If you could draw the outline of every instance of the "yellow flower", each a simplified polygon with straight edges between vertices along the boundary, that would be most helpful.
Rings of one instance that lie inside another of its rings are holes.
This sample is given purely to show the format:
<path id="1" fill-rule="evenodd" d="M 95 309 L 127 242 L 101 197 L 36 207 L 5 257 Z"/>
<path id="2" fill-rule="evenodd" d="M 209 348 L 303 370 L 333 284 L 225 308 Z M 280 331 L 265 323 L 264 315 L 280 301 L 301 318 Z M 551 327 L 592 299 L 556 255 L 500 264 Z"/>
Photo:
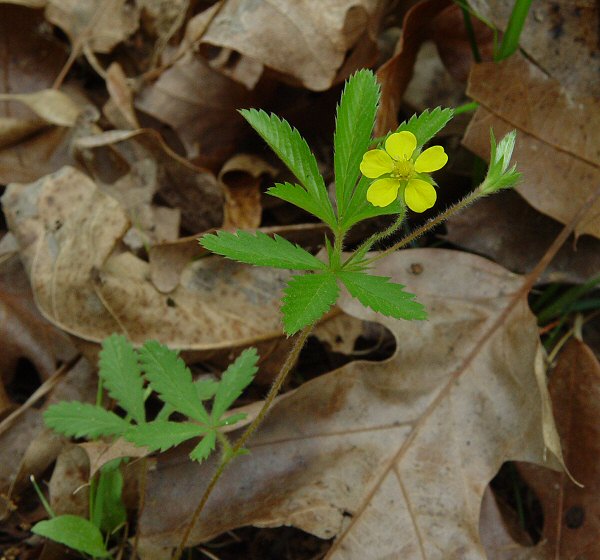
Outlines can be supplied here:
<path id="1" fill-rule="evenodd" d="M 427 149 L 413 159 L 417 144 L 417 140 L 414 134 L 408 131 L 390 134 L 385 143 L 385 150 L 377 149 L 366 152 L 363 157 L 360 166 L 361 173 L 368 178 L 377 179 L 370 186 L 367 192 L 367 200 L 375 206 L 385 207 L 392 203 L 397 198 L 399 189 L 403 187 L 403 194 L 406 205 L 415 212 L 423 212 L 432 207 L 435 203 L 437 196 L 428 173 L 439 170 L 446 164 L 448 157 L 442 146 L 434 146 Z"/>

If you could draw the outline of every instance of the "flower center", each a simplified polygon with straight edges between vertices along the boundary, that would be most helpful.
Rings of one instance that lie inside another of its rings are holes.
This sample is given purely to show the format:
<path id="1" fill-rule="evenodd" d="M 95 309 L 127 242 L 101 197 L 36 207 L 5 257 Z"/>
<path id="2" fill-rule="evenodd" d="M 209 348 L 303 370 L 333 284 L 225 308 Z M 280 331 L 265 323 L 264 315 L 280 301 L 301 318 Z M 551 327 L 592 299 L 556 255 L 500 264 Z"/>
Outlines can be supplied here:
<path id="1" fill-rule="evenodd" d="M 395 160 L 393 164 L 393 169 L 391 173 L 391 177 L 401 180 L 408 180 L 412 177 L 414 170 L 414 166 L 413 162 L 409 159 L 402 159 L 400 160 Z"/>

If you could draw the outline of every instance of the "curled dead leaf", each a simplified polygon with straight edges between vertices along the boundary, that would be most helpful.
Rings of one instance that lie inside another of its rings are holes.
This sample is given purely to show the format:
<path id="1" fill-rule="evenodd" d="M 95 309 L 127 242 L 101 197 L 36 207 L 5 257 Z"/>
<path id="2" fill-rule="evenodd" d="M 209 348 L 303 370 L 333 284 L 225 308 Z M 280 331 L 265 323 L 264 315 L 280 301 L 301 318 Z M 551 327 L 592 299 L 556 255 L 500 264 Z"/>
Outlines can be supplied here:
<path id="1" fill-rule="evenodd" d="M 486 485 L 506 459 L 521 459 L 560 468 L 552 418 L 547 416 L 548 395 L 535 370 L 541 351 L 535 318 L 527 306 L 521 278 L 480 257 L 449 251 L 429 249 L 397 252 L 376 270 L 406 285 L 429 308 L 429 322 L 404 322 L 380 317 L 346 296 L 340 301 L 343 310 L 362 319 L 380 322 L 389 329 L 399 343 L 395 355 L 385 362 L 354 362 L 305 384 L 279 402 L 252 441 L 251 454 L 238 459 L 228 469 L 210 499 L 190 542 L 199 543 L 231 528 L 251 524 L 259 526 L 294 525 L 324 538 L 338 536 L 327 558 L 485 558 L 477 533 L 481 500 Z M 181 528 L 196 505 L 215 464 L 198 465 L 177 458 L 181 450 L 163 458 L 149 478 L 146 507 L 140 521 L 141 545 L 178 545 Z M 418 262 L 421 274 L 410 273 Z"/>

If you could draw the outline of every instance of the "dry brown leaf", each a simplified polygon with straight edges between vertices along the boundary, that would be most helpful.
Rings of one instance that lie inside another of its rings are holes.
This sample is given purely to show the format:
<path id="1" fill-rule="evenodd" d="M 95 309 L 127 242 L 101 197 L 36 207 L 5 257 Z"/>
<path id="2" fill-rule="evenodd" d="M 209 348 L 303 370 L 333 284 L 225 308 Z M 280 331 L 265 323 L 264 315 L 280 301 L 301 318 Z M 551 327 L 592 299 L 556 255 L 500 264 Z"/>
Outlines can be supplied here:
<path id="1" fill-rule="evenodd" d="M 198 235 L 181 238 L 173 242 L 156 244 L 150 248 L 149 253 L 151 280 L 156 289 L 163 293 L 170 293 L 179 283 L 182 272 L 192 260 L 206 255 L 207 251 L 198 243 Z M 328 227 L 321 224 L 298 224 L 289 226 L 278 226 L 261 228 L 262 232 L 269 234 L 278 234 L 295 243 L 310 246 L 320 246 L 323 242 L 323 235 L 328 231 Z"/>
<path id="2" fill-rule="evenodd" d="M 30 93 L 50 87 L 67 58 L 64 47 L 50 35 L 43 32 L 43 19 L 40 13 L 21 6 L 0 4 L 0 35 L 3 41 L 0 63 L 3 69 L 0 85 L 0 93 Z M 0 185 L 15 181 L 32 181 L 54 170 L 69 161 L 67 131 L 52 129 L 46 131 L 47 123 L 40 119 L 25 104 L 14 101 L 3 101 L 0 105 L 0 155 Z"/>
<path id="3" fill-rule="evenodd" d="M 444 63 L 445 67 L 453 77 L 461 82 L 466 82 L 471 67 L 474 61 L 472 47 L 465 27 L 464 18 L 459 5 L 455 3 L 448 7 L 435 17 L 433 24 L 432 40 L 435 41 L 439 54 Z M 493 55 L 493 32 L 489 27 L 476 18 L 471 18 L 471 22 L 480 57 L 483 61 L 491 60 Z"/>
<path id="4" fill-rule="evenodd" d="M 463 141 L 468 148 L 483 157 L 489 156 L 489 130 L 492 126 L 497 138 L 516 127 L 520 132 L 513 157 L 525 179 L 516 189 L 533 207 L 563 223 L 568 223 L 579 208 L 600 183 L 600 101 L 596 99 L 577 97 L 525 59 L 515 55 L 501 64 L 485 63 L 473 67 L 467 92 L 482 105 L 471 122 Z M 600 237 L 600 200 L 574 230 L 577 235 L 585 233 Z"/>
<path id="5" fill-rule="evenodd" d="M 196 53 L 189 51 L 170 68 L 164 72 L 156 82 L 143 88 L 135 102 L 136 108 L 171 126 L 178 134 L 190 158 L 201 157 L 211 159 L 224 159 L 230 155 L 232 148 L 244 127 L 244 120 L 237 112 L 238 108 L 253 106 L 257 104 L 256 94 L 214 70 Z"/>
<path id="6" fill-rule="evenodd" d="M 74 127 L 82 109 L 74 100 L 65 93 L 51 88 L 31 93 L 6 93 L 0 94 L 0 101 L 16 101 L 25 105 L 35 113 L 39 117 L 50 124 L 66 127 Z"/>
<path id="7" fill-rule="evenodd" d="M 75 147 L 84 152 L 106 147 L 117 152 L 129 165 L 132 170 L 143 159 L 156 168 L 157 193 L 170 207 L 180 210 L 182 227 L 190 231 L 203 231 L 221 225 L 223 217 L 223 193 L 213 174 L 208 170 L 194 165 L 171 150 L 155 129 L 137 129 L 135 130 L 115 130 L 78 138 L 74 143 Z M 101 176 L 101 169 L 97 169 L 96 173 Z"/>
<path id="8" fill-rule="evenodd" d="M 65 440 L 44 427 L 42 416 L 42 410 L 29 408 L 10 424 L 10 429 L 0 429 L 0 493 L 4 493 L 11 500 L 16 500 L 23 489 L 29 487 L 31 473 L 38 479 L 56 458 L 63 446 Z M 53 392 L 45 403 L 45 407 L 63 400 L 77 400 L 92 403 L 95 397 L 97 381 L 95 372 L 87 361 L 80 359 L 55 386 Z M 0 503 L 0 520 L 9 514 L 6 503 Z"/>
<path id="9" fill-rule="evenodd" d="M 403 23 L 403 33 L 396 47 L 394 56 L 378 69 L 377 78 L 381 85 L 381 98 L 375 126 L 375 136 L 382 136 L 390 130 L 396 129 L 398 125 L 397 117 L 401 101 L 413 74 L 413 69 L 417 55 L 421 46 L 430 36 L 435 16 L 439 14 L 450 4 L 450 0 L 423 0 L 416 4 L 406 13 Z"/>
<path id="10" fill-rule="evenodd" d="M 133 91 L 128 83 L 127 78 L 120 64 L 114 61 L 108 68 L 106 72 L 106 85 L 110 98 L 104 106 L 103 111 L 114 127 L 118 129 L 137 129 L 141 128 L 136 116 L 133 104 Z"/>
<path id="11" fill-rule="evenodd" d="M 263 160 L 255 156 L 244 154 L 238 154 L 227 161 L 220 170 L 218 178 L 225 191 L 225 203 L 223 229 L 254 229 L 259 227 L 262 215 L 261 196 L 261 187 L 264 176 L 267 175 L 274 179 L 278 171 Z"/>
<path id="12" fill-rule="evenodd" d="M 499 195 L 482 199 L 475 205 L 451 217 L 446 223 L 447 232 L 446 239 L 459 246 L 486 256 L 505 267 L 517 273 L 524 273 L 533 269 L 551 241 L 558 235 L 561 227 L 558 223 L 533 209 L 516 192 L 508 191 Z M 589 236 L 584 236 L 565 244 L 541 276 L 539 282 L 560 282 L 581 283 L 586 281 L 600 270 L 600 241 Z"/>
<path id="13" fill-rule="evenodd" d="M 523 30 L 519 37 L 520 46 L 535 63 L 547 74 L 552 76 L 568 89 L 581 95 L 600 98 L 600 82 L 598 78 L 600 71 L 600 47 L 599 8 L 597 3 L 579 0 L 545 0 L 533 4 Z M 468 5 L 502 29 L 505 29 L 514 5 L 513 0 L 471 0 Z"/>
<path id="14" fill-rule="evenodd" d="M 89 482 L 91 478 L 89 474 L 90 467 L 88 456 L 78 445 L 66 444 L 58 455 L 48 486 L 51 507 L 57 515 L 66 514 L 79 515 L 85 519 L 89 518 Z"/>
<path id="15" fill-rule="evenodd" d="M 384 362 L 354 362 L 308 383 L 279 401 L 251 443 L 251 454 L 236 460 L 222 477 L 189 541 L 198 543 L 231 528 L 251 524 L 258 526 L 294 525 L 324 538 L 338 537 L 327 558 L 441 558 L 485 558 L 477 534 L 481 501 L 485 487 L 506 459 L 521 459 L 558 468 L 560 463 L 552 453 L 560 454 L 540 364 L 541 351 L 535 318 L 528 309 L 521 278 L 480 257 L 449 251 L 428 249 L 397 252 L 376 270 L 406 285 L 429 308 L 429 322 L 406 322 L 380 317 L 344 295 L 340 303 L 343 310 L 362 319 L 380 322 L 392 332 L 399 343 L 394 357 Z M 186 460 L 182 450 L 160 460 L 157 471 L 150 474 L 145 508 L 140 521 L 142 545 L 176 545 L 182 529 L 205 486 L 215 463 L 198 466 Z M 419 263 L 421 274 L 411 273 Z"/>
<path id="16" fill-rule="evenodd" d="M 576 480 L 582 483 L 584 487 L 578 487 L 565 476 L 530 465 L 522 465 L 520 470 L 526 481 L 530 485 L 541 502 L 544 514 L 544 526 L 543 535 L 546 542 L 545 548 L 553 557 L 562 559 L 597 558 L 600 554 L 600 544 L 597 537 L 600 532 L 599 496 L 600 492 L 600 428 L 598 421 L 600 410 L 600 364 L 589 347 L 580 341 L 572 339 L 560 355 L 557 365 L 550 378 L 549 388 L 557 424 L 564 450 L 565 461 Z"/>
<path id="17" fill-rule="evenodd" d="M 32 363 L 42 380 L 47 379 L 57 368 L 59 362 L 65 362 L 73 358 L 76 352 L 70 340 L 50 323 L 41 316 L 34 302 L 27 276 L 17 256 L 13 256 L 0 263 L 0 337 L 2 348 L 0 355 L 0 385 L 12 381 L 19 359 L 26 358 Z"/>
<path id="18" fill-rule="evenodd" d="M 228 347 L 280 336 L 279 297 L 289 273 L 240 265 L 215 257 L 189 263 L 182 271 L 178 285 L 167 297 L 157 291 L 150 281 L 149 265 L 128 252 L 121 252 L 119 242 L 130 226 L 124 210 L 113 197 L 101 192 L 87 176 L 71 167 L 31 185 L 10 184 L 2 200 L 8 222 L 21 247 L 21 255 L 28 269 L 37 305 L 47 318 L 62 329 L 83 339 L 98 342 L 113 332 L 123 332 L 139 344 L 151 337 L 178 349 L 201 350 Z"/>
<path id="19" fill-rule="evenodd" d="M 45 11 L 46 19 L 51 23 L 61 28 L 68 36 L 72 44 L 87 45 L 93 52 L 108 53 L 118 44 L 131 35 L 138 28 L 139 10 L 138 5 L 122 0 L 48 0 Z"/>
<path id="20" fill-rule="evenodd" d="M 241 64 L 246 66 L 243 72 L 233 73 L 234 77 L 250 88 L 254 87 L 264 66 L 276 71 L 295 83 L 315 91 L 327 90 L 338 78 L 348 55 L 354 59 L 354 68 L 346 69 L 348 74 L 359 67 L 372 65 L 377 55 L 377 32 L 386 2 L 379 0 L 330 0 L 325 7 L 320 0 L 299 0 L 290 3 L 284 0 L 260 0 L 250 3 L 237 0 L 225 2 L 202 37 L 202 44 L 212 57 L 221 55 L 221 59 L 214 65 L 226 71 L 228 66 Z"/>
<path id="21" fill-rule="evenodd" d="M 148 453 L 147 449 L 142 447 L 137 446 L 123 439 L 118 439 L 112 442 L 98 441 L 90 441 L 78 445 L 86 454 L 88 459 L 89 475 L 90 480 L 96 474 L 103 465 L 115 459 L 128 457 L 137 458 L 145 457 Z"/>

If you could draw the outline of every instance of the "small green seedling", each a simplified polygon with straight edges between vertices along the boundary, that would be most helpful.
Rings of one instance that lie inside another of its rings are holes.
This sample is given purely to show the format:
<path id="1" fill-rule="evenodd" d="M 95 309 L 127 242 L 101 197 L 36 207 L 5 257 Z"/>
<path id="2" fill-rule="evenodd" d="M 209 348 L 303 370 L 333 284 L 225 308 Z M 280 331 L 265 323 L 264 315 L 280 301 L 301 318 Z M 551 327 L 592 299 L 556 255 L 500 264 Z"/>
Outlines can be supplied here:
<path id="1" fill-rule="evenodd" d="M 258 356 L 254 348 L 247 349 L 228 367 L 219 381 L 207 380 L 193 381 L 191 372 L 177 353 L 155 341 L 147 341 L 138 351 L 122 336 L 114 334 L 103 341 L 99 364 L 99 376 L 102 385 L 109 395 L 125 413 L 125 417 L 105 408 L 99 402 L 95 405 L 73 401 L 51 405 L 44 414 L 45 423 L 55 431 L 67 436 L 92 440 L 102 438 L 123 438 L 150 451 L 164 451 L 187 440 L 200 438 L 190 454 L 192 460 L 201 462 L 213 452 L 218 441 L 225 456 L 232 455 L 230 442 L 220 430 L 245 418 L 245 414 L 227 414 L 230 407 L 252 381 L 257 370 Z M 119 465 L 122 459 L 116 459 L 102 466 L 98 477 L 90 482 L 90 520 L 71 515 L 55 516 L 45 501 L 50 518 L 35 525 L 32 531 L 83 553 L 100 558 L 108 557 L 105 543 L 112 534 L 126 522 L 126 513 L 121 497 L 123 480 Z M 145 400 L 153 390 L 164 404 L 154 421 L 146 420 Z M 174 422 L 169 419 L 174 412 L 186 416 L 188 421 Z M 235 454 L 242 454 L 244 449 L 237 449 Z"/>

